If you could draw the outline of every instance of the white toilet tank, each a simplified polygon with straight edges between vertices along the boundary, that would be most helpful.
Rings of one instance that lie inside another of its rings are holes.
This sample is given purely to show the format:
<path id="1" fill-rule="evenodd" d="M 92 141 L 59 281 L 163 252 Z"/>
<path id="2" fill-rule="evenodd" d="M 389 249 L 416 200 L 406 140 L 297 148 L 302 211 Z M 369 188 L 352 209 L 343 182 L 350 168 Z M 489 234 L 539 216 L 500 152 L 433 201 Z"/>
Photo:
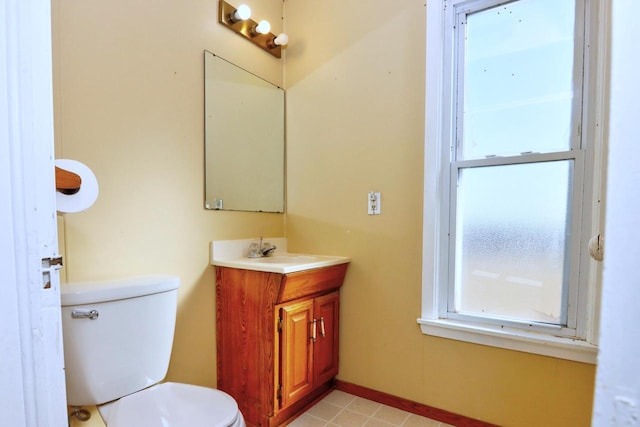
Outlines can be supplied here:
<path id="1" fill-rule="evenodd" d="M 132 277 L 118 280 L 62 284 L 61 292 L 64 351 L 68 406 L 97 405 L 123 397 L 159 382 L 165 377 L 168 368 L 174 333 L 179 278 L 174 276 L 155 275 Z"/>

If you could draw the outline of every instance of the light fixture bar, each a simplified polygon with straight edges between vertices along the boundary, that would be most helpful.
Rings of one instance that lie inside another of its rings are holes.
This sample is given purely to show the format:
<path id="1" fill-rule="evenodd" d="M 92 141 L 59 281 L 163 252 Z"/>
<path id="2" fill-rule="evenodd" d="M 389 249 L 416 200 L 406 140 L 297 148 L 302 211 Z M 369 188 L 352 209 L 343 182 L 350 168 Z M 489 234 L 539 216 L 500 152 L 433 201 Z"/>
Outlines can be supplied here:
<path id="1" fill-rule="evenodd" d="M 257 46 L 276 57 L 281 59 L 281 45 L 273 45 L 273 40 L 277 36 L 270 32 L 266 34 L 254 33 L 253 28 L 259 24 L 252 19 L 242 20 L 234 22 L 228 17 L 233 16 L 236 8 L 223 0 L 219 0 L 219 23 L 247 39 Z"/>

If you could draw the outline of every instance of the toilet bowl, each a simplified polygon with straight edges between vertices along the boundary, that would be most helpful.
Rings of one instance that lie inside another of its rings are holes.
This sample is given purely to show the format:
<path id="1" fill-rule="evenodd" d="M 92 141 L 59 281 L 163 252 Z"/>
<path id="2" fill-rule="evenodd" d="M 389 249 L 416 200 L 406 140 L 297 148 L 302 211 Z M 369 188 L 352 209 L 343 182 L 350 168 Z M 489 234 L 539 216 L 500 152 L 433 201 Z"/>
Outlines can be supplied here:
<path id="1" fill-rule="evenodd" d="M 124 397 L 113 402 L 98 406 L 99 412 L 108 427 L 143 427 L 176 426 L 242 427 L 246 426 L 234 399 L 226 393 L 210 388 L 184 384 L 168 382 L 156 385 Z"/>
<path id="2" fill-rule="evenodd" d="M 61 289 L 62 315 L 67 401 L 70 406 L 96 405 L 107 427 L 187 427 L 200 426 L 223 427 L 245 427 L 245 422 L 235 400 L 228 394 L 212 388 L 172 382 L 161 383 L 167 372 L 173 339 L 179 282 L 176 276 L 155 275 L 130 277 L 118 280 L 62 284 Z"/>

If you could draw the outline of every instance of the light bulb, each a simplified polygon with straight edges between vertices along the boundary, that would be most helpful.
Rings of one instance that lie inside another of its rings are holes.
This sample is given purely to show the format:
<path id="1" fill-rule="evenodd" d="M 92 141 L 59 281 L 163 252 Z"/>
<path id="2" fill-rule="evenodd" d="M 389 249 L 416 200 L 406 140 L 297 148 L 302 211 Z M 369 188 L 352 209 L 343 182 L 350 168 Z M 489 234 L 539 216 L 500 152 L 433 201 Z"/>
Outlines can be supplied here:
<path id="1" fill-rule="evenodd" d="M 233 13 L 232 17 L 232 21 L 235 22 L 249 19 L 251 16 L 251 10 L 249 6 L 245 4 L 241 4 Z"/>
<path id="2" fill-rule="evenodd" d="M 284 33 L 280 33 L 278 36 L 273 39 L 273 44 L 277 46 L 284 46 L 288 44 L 288 35 Z"/>
<path id="3" fill-rule="evenodd" d="M 270 24 L 269 22 L 265 20 L 261 20 L 255 27 L 254 31 L 257 33 L 262 34 L 267 34 L 269 33 L 271 29 Z"/>

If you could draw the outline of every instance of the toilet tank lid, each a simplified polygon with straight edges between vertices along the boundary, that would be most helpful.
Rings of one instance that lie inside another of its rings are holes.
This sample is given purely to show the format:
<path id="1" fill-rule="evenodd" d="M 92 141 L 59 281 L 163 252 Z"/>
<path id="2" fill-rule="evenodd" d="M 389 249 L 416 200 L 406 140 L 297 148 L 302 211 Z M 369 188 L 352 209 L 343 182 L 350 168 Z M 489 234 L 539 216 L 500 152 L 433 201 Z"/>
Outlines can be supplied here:
<path id="1" fill-rule="evenodd" d="M 61 284 L 61 306 L 67 306 L 105 302 L 137 297 L 175 290 L 179 287 L 180 283 L 179 277 L 170 275 L 145 275 L 143 276 L 135 276 L 118 279 L 98 281 L 76 282 Z"/>

